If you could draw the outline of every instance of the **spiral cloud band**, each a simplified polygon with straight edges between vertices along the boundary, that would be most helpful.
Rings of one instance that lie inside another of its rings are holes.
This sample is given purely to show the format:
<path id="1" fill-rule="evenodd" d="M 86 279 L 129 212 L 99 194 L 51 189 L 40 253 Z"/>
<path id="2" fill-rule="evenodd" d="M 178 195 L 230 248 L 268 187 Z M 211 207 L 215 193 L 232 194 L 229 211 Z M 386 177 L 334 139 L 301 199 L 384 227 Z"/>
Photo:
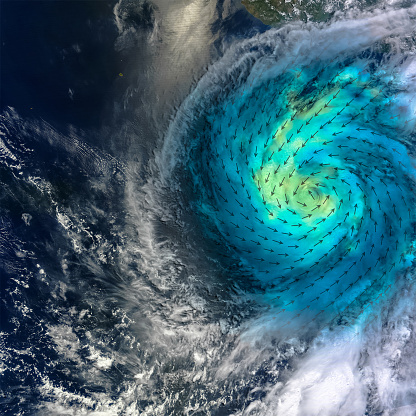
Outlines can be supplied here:
<path id="1" fill-rule="evenodd" d="M 324 41 L 320 53 L 293 50 L 285 55 L 276 53 L 269 36 L 261 47 L 246 47 L 238 64 L 211 75 L 211 81 L 203 80 L 193 94 L 193 116 L 181 121 L 189 156 L 187 168 L 195 190 L 195 209 L 209 237 L 231 250 L 238 264 L 262 283 L 263 297 L 282 328 L 300 327 L 336 319 L 340 322 L 350 322 L 371 311 L 371 306 L 390 293 L 397 277 L 411 265 L 413 224 L 415 220 L 413 189 L 413 166 L 405 143 L 411 140 L 414 126 L 413 93 L 401 75 L 411 60 L 397 53 L 396 45 L 384 40 L 376 42 L 370 47 L 354 47 L 353 53 L 346 48 L 339 54 L 326 51 Z"/>

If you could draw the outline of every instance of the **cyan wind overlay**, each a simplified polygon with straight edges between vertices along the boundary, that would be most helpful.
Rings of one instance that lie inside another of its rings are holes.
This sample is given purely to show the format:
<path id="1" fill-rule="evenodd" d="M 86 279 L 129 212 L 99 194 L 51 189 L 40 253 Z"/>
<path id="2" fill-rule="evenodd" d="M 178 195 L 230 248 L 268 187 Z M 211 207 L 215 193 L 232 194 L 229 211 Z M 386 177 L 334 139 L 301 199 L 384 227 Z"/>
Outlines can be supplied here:
<path id="1" fill-rule="evenodd" d="M 270 64 L 254 76 L 248 71 L 233 75 L 230 88 L 216 91 L 192 127 L 191 152 L 189 167 L 198 199 L 195 209 L 206 227 L 208 235 L 231 249 L 240 267 L 251 271 L 253 277 L 261 282 L 264 302 L 268 304 L 280 327 L 303 327 L 335 319 L 339 322 L 351 322 L 361 315 L 365 316 L 380 299 L 387 296 L 396 279 L 411 264 L 413 227 L 415 219 L 412 178 L 414 172 L 406 149 L 401 143 L 411 134 L 414 122 L 408 98 L 403 103 L 403 86 L 397 82 L 393 64 L 388 72 L 381 69 L 376 57 L 365 51 L 355 58 L 337 56 L 328 61 L 317 58 L 299 65 L 294 58 L 283 70 L 274 70 Z"/>
<path id="2" fill-rule="evenodd" d="M 415 184 L 416 152 L 416 1 L 403 0 L 348 1 L 314 0 L 286 2 L 299 10 L 300 21 L 289 11 L 276 28 L 263 25 L 243 9 L 241 1 L 205 0 L 140 0 L 41 2 L 3 1 L 0 20 L 2 41 L 0 139 L 0 416 L 416 416 L 416 237 Z M 265 0 L 246 0 L 253 5 Z"/>

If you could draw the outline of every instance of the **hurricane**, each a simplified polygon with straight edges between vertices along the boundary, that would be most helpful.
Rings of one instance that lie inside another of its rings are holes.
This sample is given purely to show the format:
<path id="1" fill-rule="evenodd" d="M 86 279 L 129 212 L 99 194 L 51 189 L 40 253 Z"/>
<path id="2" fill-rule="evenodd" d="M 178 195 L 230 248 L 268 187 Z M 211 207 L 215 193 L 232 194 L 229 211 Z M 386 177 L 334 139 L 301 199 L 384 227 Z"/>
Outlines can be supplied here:
<path id="1" fill-rule="evenodd" d="M 274 27 L 264 25 L 235 2 L 180 2 L 119 0 L 84 8 L 83 3 L 69 1 L 50 12 L 51 5 L 27 5 L 30 25 L 21 25 L 22 37 L 9 28 L 15 20 L 5 19 L 4 55 L 11 74 L 4 83 L 0 118 L 0 413 L 7 415 L 314 416 L 411 415 L 415 414 L 415 248 L 416 6 L 402 2 L 332 3 L 294 2 L 279 9 L 281 15 L 290 10 Z M 4 7 L 4 16 L 26 16 L 12 2 Z M 40 65 L 26 69 L 29 57 Z M 273 5 L 268 3 L 268 19 L 273 18 Z"/>
<path id="2" fill-rule="evenodd" d="M 294 28 L 273 33 L 241 47 L 237 64 L 231 67 L 216 67 L 196 89 L 193 98 L 196 107 L 193 121 L 185 121 L 187 135 L 184 140 L 188 157 L 186 168 L 194 185 L 194 210 L 208 236 L 216 240 L 221 249 L 227 247 L 243 272 L 261 282 L 261 299 L 271 307 L 270 314 L 289 330 L 330 321 L 356 320 L 360 315 L 371 312 L 371 306 L 387 295 L 400 274 L 406 273 L 413 260 L 413 194 L 414 168 L 405 143 L 410 142 L 414 128 L 414 87 L 400 74 L 414 66 L 413 60 L 383 34 L 373 34 L 375 45 L 352 44 L 340 49 L 329 46 L 329 36 L 336 39 L 339 28 L 318 35 L 313 28 L 305 31 Z"/>

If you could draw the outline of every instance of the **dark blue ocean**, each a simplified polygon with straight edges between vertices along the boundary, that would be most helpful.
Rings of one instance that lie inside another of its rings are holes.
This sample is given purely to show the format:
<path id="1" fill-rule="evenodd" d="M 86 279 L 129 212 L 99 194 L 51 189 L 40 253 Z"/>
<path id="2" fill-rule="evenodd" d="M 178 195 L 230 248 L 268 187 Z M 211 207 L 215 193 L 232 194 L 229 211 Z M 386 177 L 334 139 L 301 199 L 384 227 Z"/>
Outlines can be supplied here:
<path id="1" fill-rule="evenodd" d="M 414 359 L 416 352 L 414 286 L 414 218 L 416 63 L 416 12 L 412 4 L 380 2 L 363 11 L 352 6 L 341 14 L 330 1 L 321 6 L 331 10 L 331 19 L 321 23 L 287 20 L 274 29 L 250 15 L 238 1 L 35 1 L 2 1 L 1 6 L 0 245 L 0 415 L 307 415 L 414 415 L 416 399 Z"/>

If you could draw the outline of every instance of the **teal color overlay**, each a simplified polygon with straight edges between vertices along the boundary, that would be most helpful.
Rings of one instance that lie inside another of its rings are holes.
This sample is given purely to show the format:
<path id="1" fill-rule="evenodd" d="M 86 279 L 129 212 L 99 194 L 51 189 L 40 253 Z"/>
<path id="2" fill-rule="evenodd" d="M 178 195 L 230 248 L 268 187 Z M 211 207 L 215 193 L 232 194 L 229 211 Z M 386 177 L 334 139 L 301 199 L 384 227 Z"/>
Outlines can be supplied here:
<path id="1" fill-rule="evenodd" d="M 415 219 L 413 189 L 414 166 L 406 148 L 399 139 L 409 136 L 409 123 L 413 123 L 407 108 L 408 103 L 398 103 L 398 86 L 393 75 L 373 70 L 366 60 L 342 61 L 334 60 L 330 62 L 312 62 L 304 66 L 289 68 L 279 74 L 265 73 L 253 82 L 246 81 L 217 93 L 193 126 L 189 169 L 198 199 L 198 214 L 206 226 L 207 234 L 232 250 L 237 261 L 261 282 L 264 292 L 262 299 L 270 306 L 282 325 L 307 325 L 315 321 L 342 318 L 354 319 L 371 311 L 371 306 L 387 295 L 396 280 L 411 264 L 413 227 Z"/>

